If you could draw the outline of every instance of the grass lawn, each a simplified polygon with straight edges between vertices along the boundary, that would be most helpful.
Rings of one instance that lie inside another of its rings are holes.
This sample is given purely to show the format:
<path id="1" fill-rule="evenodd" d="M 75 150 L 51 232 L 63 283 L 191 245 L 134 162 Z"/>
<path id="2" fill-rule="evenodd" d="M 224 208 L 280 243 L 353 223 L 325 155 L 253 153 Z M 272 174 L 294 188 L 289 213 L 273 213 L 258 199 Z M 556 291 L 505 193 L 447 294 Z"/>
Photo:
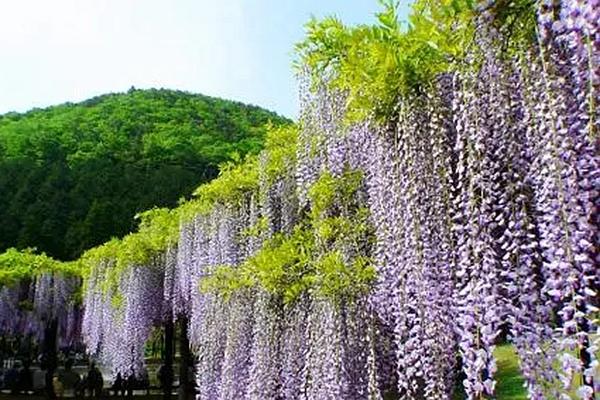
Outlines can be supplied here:
<path id="1" fill-rule="evenodd" d="M 518 361 L 518 357 L 514 350 L 513 346 L 509 345 L 502 345 L 497 347 L 494 353 L 497 359 L 498 371 L 496 375 L 497 385 L 496 390 L 497 400 L 527 400 L 527 391 L 523 385 L 524 380 L 520 372 Z"/>
<path id="2" fill-rule="evenodd" d="M 496 400 L 527 400 L 527 391 L 523 385 L 524 380 L 520 372 L 518 361 L 518 357 L 512 345 L 505 344 L 497 346 L 494 353 L 497 361 L 498 370 L 495 376 L 497 382 L 496 389 Z M 465 395 L 462 390 L 457 390 L 453 396 L 453 400 L 465 400 Z M 399 395 L 389 394 L 383 397 L 386 400 L 397 400 Z"/>
<path id="3" fill-rule="evenodd" d="M 496 382 L 496 400 L 527 400 L 527 391 L 523 385 L 524 380 L 520 372 L 518 361 L 518 357 L 512 345 L 504 344 L 496 347 L 495 353 L 498 369 L 495 376 Z M 454 394 L 454 400 L 463 400 L 465 396 L 463 391 Z"/>

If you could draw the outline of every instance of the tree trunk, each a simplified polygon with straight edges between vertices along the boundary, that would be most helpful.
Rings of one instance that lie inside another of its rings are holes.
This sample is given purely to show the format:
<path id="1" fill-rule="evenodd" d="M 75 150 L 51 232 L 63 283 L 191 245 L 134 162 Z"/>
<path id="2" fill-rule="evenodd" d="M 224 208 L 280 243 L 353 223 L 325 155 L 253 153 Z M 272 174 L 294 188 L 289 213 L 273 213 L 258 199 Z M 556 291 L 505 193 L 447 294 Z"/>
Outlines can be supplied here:
<path id="1" fill-rule="evenodd" d="M 188 378 L 188 372 L 192 364 L 192 356 L 190 350 L 188 336 L 188 321 L 186 317 L 180 317 L 180 357 L 179 380 L 179 400 L 187 400 L 191 391 L 191 383 Z"/>
<path id="2" fill-rule="evenodd" d="M 57 354 L 57 332 L 58 324 L 56 319 L 52 319 L 45 327 L 44 332 L 43 352 L 42 354 L 43 358 L 42 369 L 46 369 L 45 380 L 45 386 L 47 397 L 50 399 L 55 399 L 56 397 L 53 386 L 53 376 L 55 371 L 56 371 L 58 359 Z"/>
<path id="3" fill-rule="evenodd" d="M 579 323 L 579 329 L 582 331 L 587 333 L 583 342 L 580 346 L 579 353 L 580 360 L 582 363 L 584 370 L 590 368 L 592 361 L 591 357 L 589 353 L 590 348 L 589 335 L 590 330 L 589 325 L 586 320 L 584 323 Z M 582 373 L 582 384 L 590 387 L 592 392 L 591 398 L 595 399 L 596 397 L 594 379 L 594 377 L 591 377 L 589 382 L 586 382 L 584 375 Z M 586 307 L 582 304 L 578 309 L 582 310 L 583 313 Z"/>
<path id="4" fill-rule="evenodd" d="M 173 370 L 174 348 L 174 323 L 170 318 L 164 325 L 165 332 L 164 341 L 164 348 L 163 381 L 163 398 L 166 400 L 170 400 L 172 396 L 173 378 Z"/>

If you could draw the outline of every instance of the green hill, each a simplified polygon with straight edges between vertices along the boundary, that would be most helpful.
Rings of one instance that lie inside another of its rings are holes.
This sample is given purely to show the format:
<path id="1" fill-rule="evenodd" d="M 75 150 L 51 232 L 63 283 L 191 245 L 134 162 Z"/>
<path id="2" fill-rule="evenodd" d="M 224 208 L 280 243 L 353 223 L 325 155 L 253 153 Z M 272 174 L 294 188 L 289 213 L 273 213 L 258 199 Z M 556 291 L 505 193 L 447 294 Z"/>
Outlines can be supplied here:
<path id="1" fill-rule="evenodd" d="M 64 104 L 21 114 L 11 113 L 0 116 L 0 252 L 9 247 L 34 247 L 60 259 L 75 258 L 85 249 L 104 242 L 113 236 L 120 236 L 132 230 L 132 217 L 138 212 L 154 206 L 174 206 L 179 198 L 189 195 L 199 184 L 213 178 L 218 172 L 217 165 L 235 155 L 257 152 L 262 146 L 265 123 L 284 124 L 290 121 L 261 108 L 230 101 L 177 91 L 165 90 L 136 90 L 132 88 L 128 93 L 103 95 L 77 104 Z"/>

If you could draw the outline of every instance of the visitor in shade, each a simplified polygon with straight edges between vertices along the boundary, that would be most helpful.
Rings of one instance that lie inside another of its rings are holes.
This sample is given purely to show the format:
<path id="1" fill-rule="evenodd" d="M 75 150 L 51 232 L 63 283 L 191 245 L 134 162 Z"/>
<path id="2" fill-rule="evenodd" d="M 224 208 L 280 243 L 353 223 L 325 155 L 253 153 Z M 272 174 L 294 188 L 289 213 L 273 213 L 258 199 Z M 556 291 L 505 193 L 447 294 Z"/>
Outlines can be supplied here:
<path id="1" fill-rule="evenodd" d="M 24 392 L 26 393 L 33 390 L 33 377 L 32 372 L 30 368 L 30 360 L 24 360 L 23 367 L 19 372 L 18 381 L 18 388 L 19 392 Z"/>
<path id="2" fill-rule="evenodd" d="M 19 374 L 20 362 L 16 360 L 12 365 L 6 372 L 4 379 L 5 387 L 11 391 L 11 393 L 16 395 L 18 392 Z"/>
<path id="3" fill-rule="evenodd" d="M 90 368 L 88 372 L 86 380 L 88 389 L 91 397 L 94 398 L 99 398 L 102 396 L 103 380 L 102 374 L 93 361 L 90 364 Z"/>
<path id="4" fill-rule="evenodd" d="M 124 396 L 125 394 L 124 381 L 120 372 L 118 372 L 116 377 L 114 383 L 113 381 L 112 389 L 114 392 L 115 396 Z"/>
<path id="5" fill-rule="evenodd" d="M 78 388 L 80 384 L 81 378 L 78 373 L 72 370 L 73 364 L 73 359 L 68 359 L 65 364 L 65 369 L 59 373 L 59 380 L 63 386 L 64 390 L 68 392 L 74 392 Z"/>
<path id="6" fill-rule="evenodd" d="M 133 398 L 134 391 L 136 387 L 137 386 L 136 381 L 134 374 L 131 374 L 126 378 L 125 383 L 126 397 L 129 398 Z"/>
<path id="7" fill-rule="evenodd" d="M 59 375 L 55 373 L 53 377 L 52 384 L 53 389 L 54 393 L 57 398 L 63 398 L 64 394 L 64 386 L 60 380 Z"/>
<path id="8" fill-rule="evenodd" d="M 162 364 L 159 369 L 157 373 L 157 377 L 160 384 L 160 387 L 162 390 L 167 389 L 167 386 L 172 386 L 173 384 L 173 372 L 172 368 L 168 368 L 166 365 Z"/>

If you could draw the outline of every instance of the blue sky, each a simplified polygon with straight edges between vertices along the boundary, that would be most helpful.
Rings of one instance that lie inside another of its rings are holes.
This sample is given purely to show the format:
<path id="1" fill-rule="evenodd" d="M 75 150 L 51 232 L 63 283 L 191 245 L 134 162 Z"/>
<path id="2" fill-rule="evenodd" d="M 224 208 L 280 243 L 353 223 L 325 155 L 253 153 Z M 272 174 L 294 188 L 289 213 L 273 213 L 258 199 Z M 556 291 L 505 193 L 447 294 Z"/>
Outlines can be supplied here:
<path id="1" fill-rule="evenodd" d="M 291 66 L 293 58 L 293 45 L 304 36 L 304 24 L 312 16 L 336 15 L 349 24 L 375 22 L 374 14 L 380 7 L 377 0 L 10 0 L 1 3 L 0 12 L 0 113 L 26 110 L 70 101 L 75 102 L 103 93 L 125 91 L 132 86 L 138 88 L 161 87 L 186 90 L 260 105 L 290 117 L 297 116 L 297 100 L 296 83 Z"/>

